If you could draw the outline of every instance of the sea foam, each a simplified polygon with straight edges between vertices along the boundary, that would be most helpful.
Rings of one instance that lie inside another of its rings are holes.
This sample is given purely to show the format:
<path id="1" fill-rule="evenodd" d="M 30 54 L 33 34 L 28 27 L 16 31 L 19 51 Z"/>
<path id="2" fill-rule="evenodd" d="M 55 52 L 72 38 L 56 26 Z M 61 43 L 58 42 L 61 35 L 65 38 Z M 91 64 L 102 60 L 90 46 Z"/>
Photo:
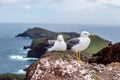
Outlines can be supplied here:
<path id="1" fill-rule="evenodd" d="M 24 69 L 20 69 L 15 73 L 18 74 L 26 74 L 26 71 L 22 70 Z"/>
<path id="2" fill-rule="evenodd" d="M 22 61 L 29 60 L 38 60 L 38 58 L 27 58 L 20 55 L 11 55 L 10 58 L 14 60 L 24 60 Z"/>
<path id="3" fill-rule="evenodd" d="M 25 50 L 22 48 L 20 48 L 21 52 L 22 53 L 23 53 L 27 54 L 30 49 L 29 48 Z"/>

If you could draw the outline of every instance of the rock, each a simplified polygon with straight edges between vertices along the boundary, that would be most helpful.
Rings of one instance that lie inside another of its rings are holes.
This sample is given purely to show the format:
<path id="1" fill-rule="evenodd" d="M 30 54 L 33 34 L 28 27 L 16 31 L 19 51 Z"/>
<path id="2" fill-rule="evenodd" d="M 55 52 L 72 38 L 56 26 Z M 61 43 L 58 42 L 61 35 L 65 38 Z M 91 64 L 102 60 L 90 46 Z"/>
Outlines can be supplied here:
<path id="1" fill-rule="evenodd" d="M 25 50 L 30 48 L 30 46 L 24 46 L 23 49 Z"/>
<path id="2" fill-rule="evenodd" d="M 97 57 L 98 58 L 94 61 L 97 63 L 101 63 L 107 65 L 105 64 L 110 64 L 112 62 L 120 62 L 120 42 L 118 43 L 112 45 L 112 44 L 104 48 L 95 55 L 93 55 Z"/>
<path id="3" fill-rule="evenodd" d="M 73 52 L 67 51 L 65 52 L 54 52 L 46 53 L 36 62 L 29 66 L 28 70 L 27 71 L 25 80 L 119 80 L 120 78 L 119 73 L 120 75 L 120 69 L 119 71 L 120 67 L 119 68 L 120 64 L 120 63 L 115 63 L 115 66 L 113 66 L 113 63 L 109 65 L 106 66 L 102 64 L 92 65 L 88 63 L 89 64 L 87 64 L 83 62 L 81 64 L 74 59 L 75 55 L 75 53 Z"/>

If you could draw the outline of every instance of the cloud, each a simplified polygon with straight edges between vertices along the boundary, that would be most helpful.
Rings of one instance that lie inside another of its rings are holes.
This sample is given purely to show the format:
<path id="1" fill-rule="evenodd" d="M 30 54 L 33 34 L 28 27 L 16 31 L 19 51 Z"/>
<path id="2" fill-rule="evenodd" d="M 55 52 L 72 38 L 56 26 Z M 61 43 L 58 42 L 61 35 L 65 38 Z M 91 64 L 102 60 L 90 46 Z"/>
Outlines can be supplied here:
<path id="1" fill-rule="evenodd" d="M 0 4 L 2 5 L 6 5 L 15 4 L 23 2 L 23 3 L 29 1 L 27 0 L 0 0 Z"/>
<path id="2" fill-rule="evenodd" d="M 120 0 L 65 0 L 57 4 L 53 5 L 53 8 L 64 10 L 72 10 L 76 11 L 87 10 L 94 10 L 102 8 L 102 9 L 111 8 L 114 6 L 115 9 L 115 7 L 118 8 L 120 7 Z"/>
<path id="3" fill-rule="evenodd" d="M 33 6 L 29 5 L 25 5 L 26 10 L 27 9 L 29 9 Z"/>
<path id="4" fill-rule="evenodd" d="M 11 5 L 15 7 L 17 6 L 22 7 L 24 5 L 26 6 L 23 8 L 29 9 L 33 6 L 37 6 L 36 5 L 39 7 L 48 8 L 49 10 L 49 8 L 57 10 L 60 10 L 73 11 L 89 10 L 95 10 L 99 8 L 100 8 L 104 9 L 103 8 L 107 9 L 105 8 L 113 8 L 113 7 L 118 9 L 119 7 L 120 9 L 120 0 L 0 0 L 0 6 L 3 7 L 3 6 L 6 7 L 10 7 Z"/>

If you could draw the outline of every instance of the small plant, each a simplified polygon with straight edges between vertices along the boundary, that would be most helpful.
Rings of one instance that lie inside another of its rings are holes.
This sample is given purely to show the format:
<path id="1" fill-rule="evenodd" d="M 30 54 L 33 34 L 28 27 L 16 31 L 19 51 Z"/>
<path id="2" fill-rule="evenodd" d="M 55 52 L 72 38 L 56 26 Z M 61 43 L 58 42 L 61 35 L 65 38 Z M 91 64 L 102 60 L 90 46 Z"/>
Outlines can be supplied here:
<path id="1" fill-rule="evenodd" d="M 59 54 L 59 58 L 64 58 L 65 54 L 64 56 L 64 52 L 60 51 Z"/>
<path id="2" fill-rule="evenodd" d="M 100 80 L 100 78 L 98 74 L 92 74 L 92 79 L 95 80 Z"/>

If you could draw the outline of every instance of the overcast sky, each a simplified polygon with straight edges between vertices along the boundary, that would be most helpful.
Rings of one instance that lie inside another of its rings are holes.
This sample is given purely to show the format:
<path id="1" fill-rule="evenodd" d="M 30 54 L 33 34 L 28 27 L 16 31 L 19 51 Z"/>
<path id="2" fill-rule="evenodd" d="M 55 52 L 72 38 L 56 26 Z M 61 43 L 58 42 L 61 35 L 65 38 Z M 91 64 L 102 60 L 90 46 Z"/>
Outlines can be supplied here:
<path id="1" fill-rule="evenodd" d="M 77 24 L 105 24 L 120 25 L 120 0 L 0 0 L 0 23 L 61 23 L 70 24 L 68 23 Z"/>

